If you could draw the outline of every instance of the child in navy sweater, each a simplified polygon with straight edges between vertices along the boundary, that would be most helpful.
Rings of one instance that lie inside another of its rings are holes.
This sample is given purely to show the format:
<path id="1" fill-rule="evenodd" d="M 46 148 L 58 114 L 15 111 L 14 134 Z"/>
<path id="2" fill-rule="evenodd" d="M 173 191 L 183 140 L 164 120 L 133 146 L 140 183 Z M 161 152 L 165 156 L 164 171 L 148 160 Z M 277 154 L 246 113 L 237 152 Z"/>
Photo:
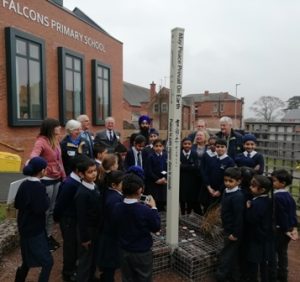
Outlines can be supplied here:
<path id="1" fill-rule="evenodd" d="M 245 134 L 242 138 L 244 150 L 244 152 L 237 155 L 235 159 L 235 163 L 236 163 L 238 167 L 244 167 L 242 166 L 253 168 L 257 174 L 262 174 L 264 170 L 264 160 L 263 155 L 255 151 L 257 141 L 255 136 L 251 134 Z"/>
<path id="2" fill-rule="evenodd" d="M 48 242 L 45 227 L 46 211 L 49 207 L 49 199 L 46 193 L 45 186 L 40 181 L 41 177 L 43 177 L 48 163 L 41 157 L 33 157 L 23 169 L 23 174 L 29 176 L 20 186 L 16 195 L 15 202 L 15 208 L 18 209 L 18 215 L 17 219 L 20 238 L 20 243 L 22 259 L 22 265 L 17 270 L 15 280 L 17 282 L 25 282 L 26 277 L 30 268 L 33 267 L 42 267 L 39 277 L 39 282 L 44 282 L 48 281 L 53 264 L 53 259 L 49 250 Z"/>
<path id="3" fill-rule="evenodd" d="M 244 239 L 246 258 L 247 281 L 258 281 L 258 270 L 260 270 L 260 281 L 264 282 L 271 281 L 268 277 L 268 264 L 272 259 L 273 238 L 272 221 L 272 202 L 268 195 L 269 192 L 272 188 L 272 182 L 268 177 L 260 175 L 254 175 L 250 184 L 250 190 L 253 197 L 252 200 L 248 200 L 246 204 L 245 221 L 245 237 Z"/>
<path id="4" fill-rule="evenodd" d="M 225 169 L 224 176 L 225 189 L 221 204 L 221 213 L 222 225 L 224 229 L 224 246 L 220 254 L 220 260 L 216 275 L 217 281 L 239 281 L 239 268 L 238 264 L 239 248 L 242 236 L 243 224 L 243 219 L 245 204 L 244 196 L 239 187 L 241 180 L 241 172 L 239 168 L 233 167 Z"/>
<path id="5" fill-rule="evenodd" d="M 104 195 L 103 218 L 103 225 L 100 232 L 99 237 L 97 252 L 97 264 L 102 272 L 100 279 L 103 282 L 114 282 L 114 278 L 115 270 L 120 267 L 120 255 L 118 243 L 117 236 L 116 232 L 114 232 L 114 227 L 112 223 L 112 215 L 115 205 L 123 201 L 122 187 L 122 183 L 125 173 L 119 170 L 118 170 L 117 171 L 113 171 L 108 175 L 107 180 L 108 188 Z"/>
<path id="6" fill-rule="evenodd" d="M 192 141 L 188 138 L 184 138 L 182 141 L 182 150 L 180 156 L 180 196 L 179 194 L 181 214 L 190 214 L 193 209 L 195 213 L 200 213 L 200 203 L 198 202 L 199 196 L 199 181 L 200 177 L 199 176 L 198 157 L 196 152 L 191 150 L 192 146 Z"/>
<path id="7" fill-rule="evenodd" d="M 62 275 L 64 281 L 75 281 L 76 266 L 77 260 L 77 249 L 78 245 L 77 238 L 77 227 L 76 210 L 75 203 L 74 199 L 77 192 L 78 188 L 81 184 L 81 180 L 78 174 L 77 168 L 80 163 L 90 159 L 85 155 L 79 155 L 74 157 L 71 166 L 72 172 L 60 185 L 53 216 L 55 222 L 59 222 L 60 226 L 61 233 L 63 238 L 63 266 Z"/>
<path id="8" fill-rule="evenodd" d="M 149 192 L 155 200 L 157 204 L 158 211 L 165 211 L 167 194 L 167 154 L 164 150 L 163 140 L 157 138 L 153 143 L 153 152 L 149 155 L 146 168 L 145 167 L 146 180 Z"/>
<path id="9" fill-rule="evenodd" d="M 227 144 L 226 140 L 220 139 L 216 139 L 216 150 L 217 156 L 215 157 L 208 158 L 205 165 L 203 174 L 204 184 L 207 190 L 207 202 L 203 204 L 205 212 L 209 206 L 213 203 L 219 201 L 222 194 L 225 188 L 224 183 L 224 172 L 227 168 L 232 167 L 236 164 L 234 162 L 227 154 Z"/>
<path id="10" fill-rule="evenodd" d="M 116 227 L 119 238 L 119 242 L 121 249 L 121 261 L 122 281 L 133 281 L 137 282 L 146 281 L 152 281 L 152 267 L 153 263 L 152 258 L 152 248 L 153 240 L 151 234 L 160 230 L 160 218 L 153 198 L 148 196 L 148 201 L 145 203 L 140 202 L 140 198 L 143 190 L 143 181 L 137 176 L 133 174 L 127 174 L 123 180 L 123 185 L 122 189 L 125 198 L 123 202 L 116 205 L 113 214 L 113 223 Z"/>
<path id="11" fill-rule="evenodd" d="M 81 179 L 81 183 L 78 187 L 75 197 L 75 202 L 79 245 L 78 258 L 78 265 L 76 278 L 78 282 L 88 282 L 93 280 L 96 267 L 95 256 L 95 244 L 101 220 L 101 200 L 100 193 L 94 182 L 97 176 L 97 170 L 95 162 L 90 159 L 83 162 L 79 163 L 77 167 L 78 173 Z"/>
<path id="12" fill-rule="evenodd" d="M 272 177 L 274 192 L 275 218 L 276 229 L 275 236 L 275 248 L 277 260 L 277 277 L 280 282 L 287 282 L 288 274 L 288 257 L 287 253 L 289 241 L 298 239 L 297 222 L 296 209 L 296 205 L 294 200 L 288 190 L 287 186 L 292 185 L 292 177 L 290 173 L 283 169 L 279 169 L 272 172 Z"/>

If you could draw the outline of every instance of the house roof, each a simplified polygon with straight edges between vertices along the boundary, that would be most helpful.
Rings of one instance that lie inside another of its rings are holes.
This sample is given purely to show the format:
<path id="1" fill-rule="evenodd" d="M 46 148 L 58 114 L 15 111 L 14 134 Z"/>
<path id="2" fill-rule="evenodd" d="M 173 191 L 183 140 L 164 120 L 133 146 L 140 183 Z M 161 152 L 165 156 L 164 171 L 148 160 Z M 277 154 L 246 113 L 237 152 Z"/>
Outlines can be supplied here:
<path id="1" fill-rule="evenodd" d="M 300 120 L 300 109 L 291 109 L 293 110 L 288 110 L 285 115 L 282 119 L 283 121 L 288 120 Z"/>
<path id="2" fill-rule="evenodd" d="M 141 103 L 144 102 L 149 102 L 150 100 L 150 89 L 129 83 L 124 81 L 123 84 L 123 98 L 132 106 L 141 106 Z"/>
<path id="3" fill-rule="evenodd" d="M 183 96 L 185 97 L 189 97 L 194 99 L 194 102 L 214 101 L 225 100 L 234 100 L 237 98 L 227 93 L 229 92 L 225 92 L 213 93 L 206 92 L 202 94 L 201 93 L 197 94 L 190 94 Z"/>
<path id="4" fill-rule="evenodd" d="M 75 7 L 72 12 L 78 17 L 91 25 L 102 32 L 108 35 L 110 35 L 102 28 L 94 21 L 89 17 L 82 11 L 79 8 Z"/>

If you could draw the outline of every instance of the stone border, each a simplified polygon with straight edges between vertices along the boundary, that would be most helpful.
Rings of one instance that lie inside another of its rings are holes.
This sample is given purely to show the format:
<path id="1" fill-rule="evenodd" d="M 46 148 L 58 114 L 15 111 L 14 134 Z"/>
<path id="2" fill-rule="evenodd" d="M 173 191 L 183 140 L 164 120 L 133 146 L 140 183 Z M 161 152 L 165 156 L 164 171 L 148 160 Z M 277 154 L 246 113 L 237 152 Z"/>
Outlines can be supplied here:
<path id="1" fill-rule="evenodd" d="M 4 256 L 11 251 L 16 248 L 19 244 L 19 235 L 18 233 L 16 219 L 6 219 L 0 223 L 0 262 Z"/>

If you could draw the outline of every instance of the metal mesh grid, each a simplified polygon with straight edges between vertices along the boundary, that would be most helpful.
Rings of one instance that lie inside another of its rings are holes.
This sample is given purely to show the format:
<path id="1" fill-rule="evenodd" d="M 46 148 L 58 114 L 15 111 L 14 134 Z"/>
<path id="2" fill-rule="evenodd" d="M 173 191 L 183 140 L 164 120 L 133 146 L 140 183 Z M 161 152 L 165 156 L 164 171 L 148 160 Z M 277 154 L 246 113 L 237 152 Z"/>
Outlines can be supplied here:
<path id="1" fill-rule="evenodd" d="M 171 248 L 164 242 L 156 236 L 153 236 L 153 249 L 152 247 L 153 253 L 153 274 L 155 274 L 166 271 L 166 270 L 170 269 L 171 263 Z"/>
<path id="2" fill-rule="evenodd" d="M 173 253 L 170 247 L 165 243 L 166 231 L 166 220 L 164 212 L 161 216 L 162 229 L 159 233 L 153 234 L 153 241 L 154 239 L 153 250 L 154 257 L 153 266 L 153 270 L 155 274 L 168 270 L 171 266 L 173 270 L 177 272 L 190 281 L 201 281 L 215 272 L 217 263 L 218 255 L 223 245 L 222 229 L 218 226 L 216 226 L 218 232 L 214 234 L 214 237 L 202 235 L 200 228 L 202 217 L 196 214 L 181 217 L 179 223 L 179 244 Z"/>
<path id="3" fill-rule="evenodd" d="M 178 248 L 176 248 L 172 256 L 172 269 L 179 273 L 187 278 L 192 281 L 200 281 L 206 278 L 215 272 L 216 267 L 217 263 L 217 251 L 207 251 L 211 246 L 208 249 L 203 240 L 201 244 L 200 241 L 196 240 L 192 242 L 183 243 L 179 244 Z"/>

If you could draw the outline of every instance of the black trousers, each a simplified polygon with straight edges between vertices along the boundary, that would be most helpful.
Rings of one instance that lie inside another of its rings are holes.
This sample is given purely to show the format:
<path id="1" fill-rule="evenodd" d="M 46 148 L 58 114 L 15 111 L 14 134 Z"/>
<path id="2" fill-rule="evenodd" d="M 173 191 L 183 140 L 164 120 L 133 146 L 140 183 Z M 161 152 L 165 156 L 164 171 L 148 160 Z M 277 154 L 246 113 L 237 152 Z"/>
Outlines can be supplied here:
<path id="1" fill-rule="evenodd" d="M 63 239 L 63 269 L 62 271 L 64 275 L 71 275 L 76 271 L 77 253 L 78 245 L 77 238 L 76 219 L 72 217 L 62 217 L 60 221 L 60 227 Z"/>
<path id="2" fill-rule="evenodd" d="M 88 248 L 84 248 L 80 243 L 78 250 L 78 265 L 77 270 L 76 281 L 81 282 L 88 282 L 93 281 L 94 276 L 96 269 L 95 249 L 95 245 L 96 239 L 98 233 L 98 229 L 95 227 L 96 228 L 89 227 L 87 231 L 89 234 L 91 239 L 91 243 Z"/>
<path id="3" fill-rule="evenodd" d="M 152 282 L 152 268 L 153 264 L 152 249 L 146 252 L 138 253 L 128 252 L 124 250 L 121 250 L 121 266 L 122 278 L 122 282 Z"/>
<path id="4" fill-rule="evenodd" d="M 235 241 L 232 241 L 228 239 L 226 234 L 226 238 L 224 240 L 224 246 L 220 254 L 219 263 L 219 265 L 216 272 L 216 277 L 217 281 L 226 281 L 226 279 L 230 279 L 232 281 L 239 281 L 240 276 L 238 260 L 239 258 L 239 250 L 240 242 L 239 240 Z"/>
<path id="5" fill-rule="evenodd" d="M 278 281 L 283 282 L 287 282 L 288 280 L 288 245 L 290 241 L 290 238 L 283 232 L 279 230 L 277 230 L 275 234 L 275 241 L 277 264 L 277 277 Z"/>

